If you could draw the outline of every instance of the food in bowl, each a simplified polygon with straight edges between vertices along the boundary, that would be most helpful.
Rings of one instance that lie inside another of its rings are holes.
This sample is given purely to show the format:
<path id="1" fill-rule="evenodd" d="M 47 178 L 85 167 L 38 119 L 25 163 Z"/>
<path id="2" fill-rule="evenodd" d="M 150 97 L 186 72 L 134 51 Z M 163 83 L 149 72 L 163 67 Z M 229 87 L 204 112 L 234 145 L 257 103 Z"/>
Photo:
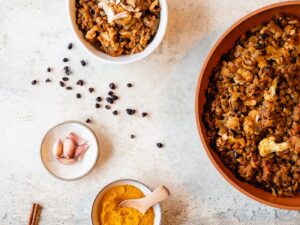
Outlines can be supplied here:
<path id="1" fill-rule="evenodd" d="M 97 49 L 112 56 L 131 55 L 143 51 L 153 39 L 158 29 L 160 21 L 160 4 L 158 0 L 80 0 L 76 0 L 76 22 L 83 34 L 86 40 Z"/>
<path id="2" fill-rule="evenodd" d="M 154 212 L 152 207 L 143 215 L 138 210 L 131 208 L 121 207 L 117 207 L 122 201 L 130 199 L 135 199 L 144 197 L 143 192 L 136 187 L 132 185 L 119 185 L 110 188 L 105 192 L 100 201 L 99 206 L 98 218 L 101 220 L 98 224 L 105 225 L 112 225 L 110 224 L 119 225 L 154 225 Z"/>
<path id="3" fill-rule="evenodd" d="M 64 140 L 59 139 L 53 144 L 52 148 L 52 152 L 56 159 L 62 164 L 67 165 L 71 165 L 78 161 L 82 158 L 89 147 L 89 145 L 86 140 L 83 139 L 73 132 L 70 132 Z"/>
<path id="4" fill-rule="evenodd" d="M 207 101 L 204 107 L 203 122 L 206 128 L 206 134 L 211 146 L 218 154 L 225 165 L 239 178 L 272 193 L 276 196 L 294 196 L 299 192 L 300 172 L 300 68 L 300 24 L 298 19 L 292 16 L 284 15 L 279 15 L 267 23 L 256 26 L 240 38 L 232 50 L 223 57 L 210 76 L 210 81 L 206 93 Z"/>

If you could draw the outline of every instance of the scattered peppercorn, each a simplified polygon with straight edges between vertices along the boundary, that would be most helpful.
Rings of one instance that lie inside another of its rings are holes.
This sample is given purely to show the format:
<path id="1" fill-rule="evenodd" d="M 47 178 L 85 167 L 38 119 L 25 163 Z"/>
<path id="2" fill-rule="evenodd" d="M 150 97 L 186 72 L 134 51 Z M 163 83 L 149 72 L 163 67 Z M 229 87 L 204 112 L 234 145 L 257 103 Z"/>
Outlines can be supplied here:
<path id="1" fill-rule="evenodd" d="M 130 88 L 133 86 L 131 83 L 127 83 L 127 87 Z"/>
<path id="2" fill-rule="evenodd" d="M 109 95 L 111 96 L 115 94 L 114 93 L 113 91 L 109 91 L 108 94 Z"/>
<path id="3" fill-rule="evenodd" d="M 74 44 L 70 43 L 69 42 L 68 47 L 69 50 L 72 49 L 73 45 Z"/>
<path id="4" fill-rule="evenodd" d="M 107 109 L 110 109 L 110 106 L 109 105 L 105 105 L 106 110 Z"/>
<path id="5" fill-rule="evenodd" d="M 136 113 L 136 110 L 132 109 L 126 109 L 126 111 L 128 115 L 132 115 Z"/>
<path id="6" fill-rule="evenodd" d="M 71 86 L 67 86 L 66 89 L 68 90 L 72 90 L 73 88 Z"/>
<path id="7" fill-rule="evenodd" d="M 102 106 L 98 103 L 96 103 L 95 106 L 96 108 L 100 108 Z"/>
<path id="8" fill-rule="evenodd" d="M 111 97 L 114 101 L 119 99 L 118 96 L 114 95 L 111 96 Z"/>
<path id="9" fill-rule="evenodd" d="M 163 146 L 163 144 L 161 143 L 157 143 L 157 147 L 160 148 L 164 147 Z"/>
<path id="10" fill-rule="evenodd" d="M 102 99 L 99 95 L 96 99 L 97 102 L 101 102 L 102 100 Z"/>
<path id="11" fill-rule="evenodd" d="M 64 57 L 66 58 L 63 58 L 63 62 L 68 62 L 69 61 L 68 58 Z"/>
<path id="12" fill-rule="evenodd" d="M 66 75 L 70 75 L 71 73 L 68 66 L 66 66 L 62 69 L 64 69 Z"/>
<path id="13" fill-rule="evenodd" d="M 86 66 L 86 62 L 83 60 L 81 60 L 81 64 L 82 66 Z"/>
<path id="14" fill-rule="evenodd" d="M 49 66 L 47 69 L 47 72 L 51 72 L 51 68 Z"/>
<path id="15" fill-rule="evenodd" d="M 81 98 L 81 94 L 79 93 L 77 93 L 76 96 L 76 98 Z"/>
<path id="16" fill-rule="evenodd" d="M 33 80 L 31 83 L 32 85 L 36 85 L 37 84 L 37 80 Z"/>
<path id="17" fill-rule="evenodd" d="M 149 113 L 143 112 L 142 115 L 142 117 L 146 117 L 148 114 Z"/>
<path id="18" fill-rule="evenodd" d="M 88 119 L 87 118 L 86 123 L 91 123 L 91 121 L 92 120 Z"/>
<path id="19" fill-rule="evenodd" d="M 82 86 L 84 85 L 84 81 L 82 80 L 78 80 L 76 84 Z"/>
<path id="20" fill-rule="evenodd" d="M 133 139 L 135 138 L 135 135 L 132 135 L 130 136 L 132 140 Z"/>
<path id="21" fill-rule="evenodd" d="M 67 77 L 63 77 L 62 80 L 64 81 L 68 81 L 70 79 Z"/>
<path id="22" fill-rule="evenodd" d="M 93 93 L 94 92 L 94 88 L 91 87 L 88 89 L 90 93 Z"/>
<path id="23" fill-rule="evenodd" d="M 114 83 L 110 83 L 109 86 L 112 90 L 116 89 L 116 85 Z"/>
<path id="24" fill-rule="evenodd" d="M 118 111 L 116 110 L 115 110 L 111 113 L 114 115 L 118 115 Z"/>
<path id="25" fill-rule="evenodd" d="M 51 79 L 48 78 L 44 81 L 48 83 L 51 82 Z"/>
<path id="26" fill-rule="evenodd" d="M 106 97 L 106 101 L 111 104 L 113 104 L 114 100 L 112 98 L 108 97 L 107 99 Z"/>
<path id="27" fill-rule="evenodd" d="M 66 84 L 62 81 L 59 82 L 59 83 L 61 87 L 64 87 L 65 85 Z"/>

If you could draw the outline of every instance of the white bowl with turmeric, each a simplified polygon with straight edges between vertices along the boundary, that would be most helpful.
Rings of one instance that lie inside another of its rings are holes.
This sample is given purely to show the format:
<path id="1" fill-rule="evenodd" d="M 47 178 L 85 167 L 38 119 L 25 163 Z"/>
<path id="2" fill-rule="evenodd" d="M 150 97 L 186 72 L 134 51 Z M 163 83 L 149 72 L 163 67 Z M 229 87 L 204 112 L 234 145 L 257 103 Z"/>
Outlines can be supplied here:
<path id="1" fill-rule="evenodd" d="M 155 205 L 151 208 L 143 215 L 138 210 L 131 208 L 121 207 L 117 206 L 124 200 L 141 198 L 151 193 L 151 189 L 150 189 L 145 185 L 137 181 L 131 180 L 119 180 L 105 186 L 99 193 L 94 201 L 92 209 L 92 225 L 112 225 L 110 224 L 118 225 L 161 225 L 161 208 L 159 204 Z"/>
<path id="2" fill-rule="evenodd" d="M 71 21 L 72 28 L 79 42 L 83 47 L 86 50 L 102 62 L 110 64 L 128 64 L 142 59 L 151 54 L 158 46 L 161 42 L 165 34 L 167 28 L 168 16 L 167 4 L 166 0 L 91 0 L 87 1 L 83 0 L 69 0 L 68 3 L 69 16 Z"/>

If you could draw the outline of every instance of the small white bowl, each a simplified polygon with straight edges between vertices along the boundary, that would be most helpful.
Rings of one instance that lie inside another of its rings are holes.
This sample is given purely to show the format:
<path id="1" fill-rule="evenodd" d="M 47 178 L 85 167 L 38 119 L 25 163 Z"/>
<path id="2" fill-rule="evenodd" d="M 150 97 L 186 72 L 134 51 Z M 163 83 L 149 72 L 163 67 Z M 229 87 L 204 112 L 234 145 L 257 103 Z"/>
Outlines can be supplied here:
<path id="1" fill-rule="evenodd" d="M 123 179 L 111 183 L 105 186 L 99 193 L 95 199 L 92 207 L 91 214 L 92 224 L 95 225 L 102 225 L 100 224 L 99 215 L 99 205 L 103 195 L 111 188 L 116 186 L 123 185 L 130 185 L 134 186 L 143 192 L 145 196 L 151 193 L 152 191 L 151 189 L 141 182 L 130 179 Z M 160 225 L 161 223 L 162 214 L 160 205 L 159 203 L 153 206 L 154 216 L 154 224 L 152 225 Z"/>
<path id="2" fill-rule="evenodd" d="M 124 64 L 128 64 L 142 59 L 149 55 L 156 49 L 163 39 L 167 28 L 168 20 L 168 13 L 167 4 L 166 0 L 159 0 L 161 9 L 160 16 L 160 23 L 156 35 L 146 48 L 142 52 L 131 55 L 125 55 L 114 57 L 111 56 L 98 50 L 93 46 L 85 39 L 83 34 L 80 30 L 76 22 L 76 15 L 75 10 L 76 12 L 75 4 L 76 0 L 68 0 L 68 12 L 73 31 L 79 42 L 87 52 L 88 52 L 96 58 L 101 61 L 108 64 L 115 64 L 113 65 L 120 64 L 118 65 Z"/>
<path id="3" fill-rule="evenodd" d="M 98 157 L 99 153 L 98 142 L 96 137 L 92 130 L 84 124 L 76 121 L 66 121 L 55 126 L 48 131 L 44 137 L 41 144 L 41 159 L 46 169 L 53 175 L 57 178 L 64 180 L 74 180 L 79 179 L 86 175 L 93 169 L 96 164 Z M 82 158 L 78 161 L 71 165 L 64 165 L 58 162 L 52 151 L 52 146 L 57 140 L 65 138 L 70 132 L 74 132 L 76 134 L 80 137 L 86 140 L 89 145 L 88 149 Z"/>

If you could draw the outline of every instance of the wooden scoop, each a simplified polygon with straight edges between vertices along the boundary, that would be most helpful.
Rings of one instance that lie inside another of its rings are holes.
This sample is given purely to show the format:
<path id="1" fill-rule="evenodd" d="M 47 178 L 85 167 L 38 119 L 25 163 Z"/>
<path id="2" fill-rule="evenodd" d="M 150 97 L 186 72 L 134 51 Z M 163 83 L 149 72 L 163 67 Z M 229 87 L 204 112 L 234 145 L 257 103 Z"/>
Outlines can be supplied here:
<path id="1" fill-rule="evenodd" d="M 120 207 L 125 207 L 132 208 L 136 209 L 143 214 L 145 214 L 149 208 L 158 203 L 168 198 L 170 194 L 169 190 L 164 186 L 160 186 L 157 188 L 151 193 L 147 196 L 139 199 L 132 199 L 126 200 L 120 203 L 119 206 Z"/>

